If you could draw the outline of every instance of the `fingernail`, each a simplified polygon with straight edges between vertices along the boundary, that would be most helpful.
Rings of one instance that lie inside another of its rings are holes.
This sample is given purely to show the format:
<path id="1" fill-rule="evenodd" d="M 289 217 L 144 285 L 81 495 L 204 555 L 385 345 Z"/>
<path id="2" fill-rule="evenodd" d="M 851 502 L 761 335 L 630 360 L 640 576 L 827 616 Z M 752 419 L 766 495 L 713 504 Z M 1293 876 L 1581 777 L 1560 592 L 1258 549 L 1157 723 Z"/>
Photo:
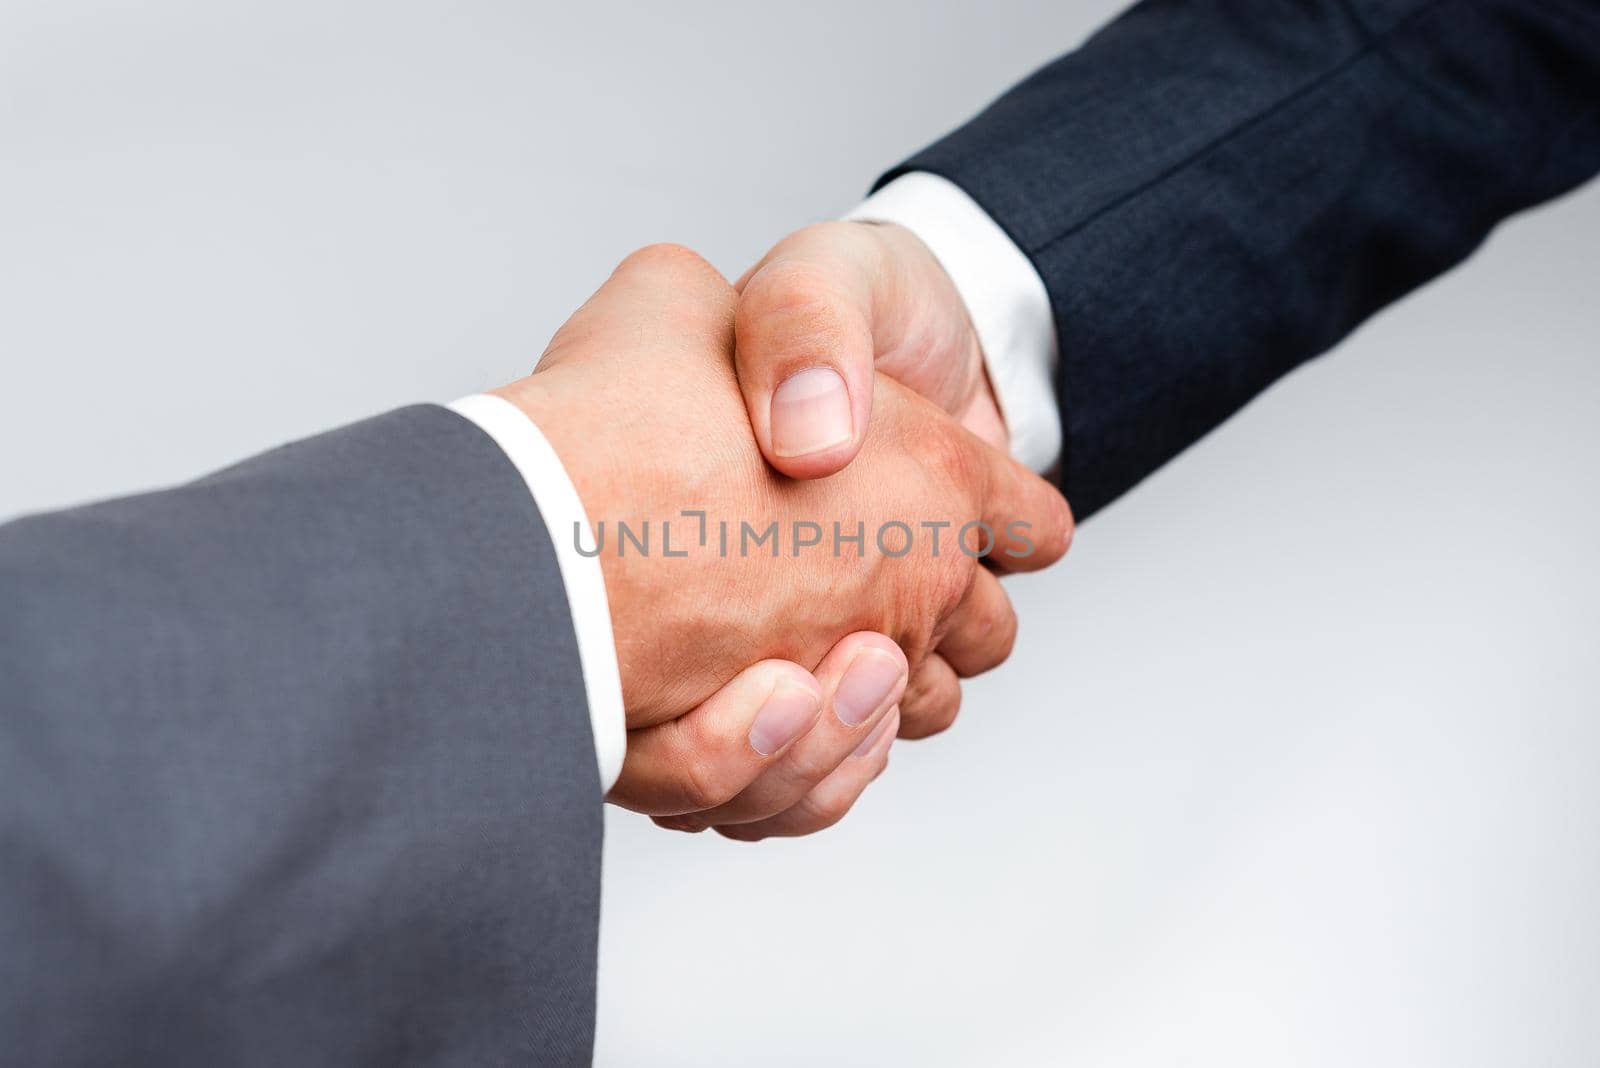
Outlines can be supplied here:
<path id="1" fill-rule="evenodd" d="M 771 431 L 774 451 L 780 456 L 801 456 L 836 446 L 848 441 L 852 435 L 852 419 L 849 395 L 842 377 L 830 367 L 814 367 L 796 373 L 784 381 L 774 393 L 771 406 Z"/>
<path id="2" fill-rule="evenodd" d="M 877 743 L 895 719 L 894 710 L 890 710 L 869 734 L 858 746 L 852 755 L 859 758 L 868 754 Z"/>
<path id="3" fill-rule="evenodd" d="M 771 755 L 796 738 L 809 727 L 814 720 L 820 705 L 820 697 L 810 690 L 787 681 L 780 681 L 759 712 L 750 730 L 749 739 L 751 746 L 763 756 Z"/>
<path id="4" fill-rule="evenodd" d="M 833 703 L 835 714 L 845 726 L 854 727 L 868 719 L 887 699 L 904 674 L 904 669 L 899 661 L 885 653 L 869 649 L 859 653 L 849 666 L 835 693 Z"/>

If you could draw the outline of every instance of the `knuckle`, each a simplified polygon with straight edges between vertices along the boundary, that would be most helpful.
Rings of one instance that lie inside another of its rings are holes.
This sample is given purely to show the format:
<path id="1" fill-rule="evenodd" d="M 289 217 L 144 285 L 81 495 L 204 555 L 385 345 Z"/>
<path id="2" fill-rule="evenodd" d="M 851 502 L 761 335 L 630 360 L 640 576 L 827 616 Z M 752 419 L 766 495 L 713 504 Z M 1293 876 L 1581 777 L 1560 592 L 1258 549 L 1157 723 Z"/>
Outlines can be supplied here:
<path id="1" fill-rule="evenodd" d="M 697 253 L 682 245 L 663 243 L 643 247 L 624 259 L 615 273 L 622 276 L 636 276 L 661 295 L 656 310 L 664 337 L 697 341 L 722 346 L 731 341 L 737 296 L 732 286 L 718 270 Z"/>
<path id="2" fill-rule="evenodd" d="M 951 729 L 958 717 L 961 704 L 961 694 L 959 688 L 935 705 L 931 716 L 927 719 L 924 737 L 935 735 Z"/>
<path id="3" fill-rule="evenodd" d="M 911 740 L 930 737 L 948 730 L 958 718 L 961 702 L 961 692 L 958 684 L 944 685 L 931 689 L 923 682 L 916 697 L 902 700 L 902 718 L 899 736 Z"/>
<path id="4" fill-rule="evenodd" d="M 920 660 L 936 648 L 943 635 L 944 625 L 941 620 L 930 618 L 926 608 L 926 597 L 916 597 L 913 607 L 906 610 L 902 623 L 895 628 L 897 643 L 910 661 L 915 662 Z"/>
<path id="5" fill-rule="evenodd" d="M 706 755 L 696 755 L 686 760 L 681 770 L 680 789 L 686 802 L 693 811 L 703 811 L 719 807 L 732 800 L 737 794 L 737 789 L 729 780 L 716 760 Z"/>
<path id="6" fill-rule="evenodd" d="M 1014 651 L 1019 629 L 1019 624 L 1016 614 L 1009 605 L 1003 605 L 989 625 L 992 638 L 992 647 L 995 664 L 1003 663 Z"/>
<path id="7" fill-rule="evenodd" d="M 985 473 L 982 460 L 958 426 L 946 420 L 929 419 L 920 422 L 909 443 L 923 468 L 935 483 L 944 498 L 955 506 L 953 514 L 941 517 L 953 521 L 957 527 L 976 515 Z"/>
<path id="8" fill-rule="evenodd" d="M 837 754 L 819 751 L 815 753 L 794 754 L 781 781 L 781 790 L 775 791 L 772 796 L 774 807 L 786 807 L 813 791 L 834 769 Z"/>
<path id="9" fill-rule="evenodd" d="M 982 649 L 985 669 L 996 666 L 1009 656 L 1014 646 L 1018 630 L 1018 620 L 1010 603 L 1002 594 L 985 600 L 976 607 L 967 625 L 969 633 L 975 637 Z"/>
<path id="10" fill-rule="evenodd" d="M 729 825 L 719 825 L 714 828 L 719 835 L 729 840 L 745 843 L 755 843 L 764 840 L 767 836 L 766 832 L 759 825 L 731 824 Z"/>
<path id="11" fill-rule="evenodd" d="M 669 242 L 661 242 L 648 245 L 634 251 L 624 258 L 619 268 L 635 268 L 686 271 L 696 273 L 715 272 L 715 268 L 696 252 L 683 245 Z"/>
<path id="12" fill-rule="evenodd" d="M 1069 551 L 1075 535 L 1076 523 L 1069 504 L 1064 496 L 1057 493 L 1052 494 L 1055 501 L 1055 514 L 1049 517 L 1047 530 L 1044 541 L 1044 550 L 1052 560 L 1062 557 Z"/>
<path id="13" fill-rule="evenodd" d="M 836 287 L 824 265 L 801 259 L 778 259 L 770 262 L 760 269 L 747 286 L 745 292 L 747 297 L 754 293 L 759 294 L 768 310 L 789 305 L 804 307 L 815 303 L 831 294 Z"/>
<path id="14" fill-rule="evenodd" d="M 923 739 L 934 735 L 947 728 L 931 710 L 918 708 L 904 711 L 902 725 L 898 737 L 904 740 L 913 741 Z"/>
<path id="15" fill-rule="evenodd" d="M 1063 496 L 1061 506 L 1063 515 L 1059 547 L 1060 552 L 1064 555 L 1071 548 L 1076 532 L 1076 521 L 1068 501 Z"/>
<path id="16" fill-rule="evenodd" d="M 952 727 L 959 715 L 963 697 L 962 689 L 958 679 L 952 674 L 943 678 L 938 691 L 933 721 L 937 728 L 931 733 L 940 733 Z"/>
<path id="17" fill-rule="evenodd" d="M 801 803 L 806 817 L 804 823 L 808 833 L 822 830 L 834 826 L 844 819 L 852 807 L 856 796 L 840 791 L 824 791 L 808 795 Z"/>
<path id="18" fill-rule="evenodd" d="M 957 550 L 947 556 L 941 555 L 938 561 L 939 566 L 934 570 L 932 601 L 938 608 L 938 614 L 941 619 L 947 617 L 968 599 L 978 578 L 978 566 L 973 559 Z"/>

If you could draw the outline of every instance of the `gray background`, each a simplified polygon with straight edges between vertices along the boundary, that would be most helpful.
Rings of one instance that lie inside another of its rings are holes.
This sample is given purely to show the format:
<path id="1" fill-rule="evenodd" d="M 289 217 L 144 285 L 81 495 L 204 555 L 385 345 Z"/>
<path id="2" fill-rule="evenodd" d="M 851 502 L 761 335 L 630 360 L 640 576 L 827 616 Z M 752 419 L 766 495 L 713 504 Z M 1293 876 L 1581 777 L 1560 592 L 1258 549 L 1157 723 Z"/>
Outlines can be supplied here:
<path id="1" fill-rule="evenodd" d="M 1336 355 L 1302 370 L 1083 531 L 1067 565 L 1011 587 L 1025 626 L 1011 665 L 970 686 L 962 720 L 942 739 L 897 747 L 891 768 L 842 827 L 813 840 L 747 846 L 665 833 L 623 812 L 609 821 L 598 1059 L 603 1064 L 1588 1065 L 1600 1058 L 1600 744 L 1595 469 L 1600 453 L 1600 322 L 1595 293 L 1600 187 L 1507 226 L 1472 263 L 1367 327 Z M 0 515 L 183 479 L 285 439 L 418 399 L 448 400 L 528 369 L 548 336 L 628 249 L 657 239 L 684 241 L 735 274 L 787 229 L 846 210 L 877 172 L 958 121 L 1033 66 L 1081 39 L 1115 2 L 651 5 L 3 2 L 0 19 Z"/>

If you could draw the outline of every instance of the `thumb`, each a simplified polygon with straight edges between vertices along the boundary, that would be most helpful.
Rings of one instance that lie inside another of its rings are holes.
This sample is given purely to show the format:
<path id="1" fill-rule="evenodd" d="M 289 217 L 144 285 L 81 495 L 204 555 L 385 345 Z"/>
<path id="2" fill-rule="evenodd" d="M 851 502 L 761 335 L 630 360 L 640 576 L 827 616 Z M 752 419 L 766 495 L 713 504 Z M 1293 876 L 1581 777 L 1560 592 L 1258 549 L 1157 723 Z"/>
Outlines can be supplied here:
<path id="1" fill-rule="evenodd" d="M 862 446 L 871 410 L 875 351 L 873 327 L 873 292 L 882 266 L 880 248 L 860 223 L 825 223 L 799 231 L 783 241 L 739 282 L 740 295 L 735 314 L 735 366 L 757 443 L 771 466 L 794 478 L 811 479 L 833 474 L 849 464 Z"/>
<path id="2" fill-rule="evenodd" d="M 702 704 L 681 717 L 630 732 L 623 767 L 607 797 L 612 803 L 651 815 L 674 815 L 714 808 L 732 799 L 785 753 L 820 718 L 823 702 L 822 689 L 813 675 L 794 663 L 768 659 L 746 669 Z"/>

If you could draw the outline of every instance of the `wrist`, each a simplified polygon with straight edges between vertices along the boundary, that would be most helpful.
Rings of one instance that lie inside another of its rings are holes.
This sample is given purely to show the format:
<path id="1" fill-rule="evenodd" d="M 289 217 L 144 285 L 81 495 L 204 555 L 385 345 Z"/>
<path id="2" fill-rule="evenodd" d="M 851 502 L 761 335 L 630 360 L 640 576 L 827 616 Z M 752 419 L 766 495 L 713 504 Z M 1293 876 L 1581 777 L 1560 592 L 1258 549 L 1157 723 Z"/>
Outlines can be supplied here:
<path id="1" fill-rule="evenodd" d="M 628 634 L 624 622 L 632 615 L 633 589 L 624 562 L 614 553 L 597 552 L 597 523 L 603 527 L 618 498 L 616 471 L 599 461 L 606 449 L 604 434 L 584 427 L 589 407 L 569 389 L 559 368 L 550 368 L 488 392 L 510 403 L 538 429 L 555 453 L 577 497 L 583 516 L 570 518 L 556 534 L 584 557 L 593 558 L 599 565 L 615 641 L 620 651 Z M 625 662 L 619 658 L 625 694 L 630 684 Z"/>

